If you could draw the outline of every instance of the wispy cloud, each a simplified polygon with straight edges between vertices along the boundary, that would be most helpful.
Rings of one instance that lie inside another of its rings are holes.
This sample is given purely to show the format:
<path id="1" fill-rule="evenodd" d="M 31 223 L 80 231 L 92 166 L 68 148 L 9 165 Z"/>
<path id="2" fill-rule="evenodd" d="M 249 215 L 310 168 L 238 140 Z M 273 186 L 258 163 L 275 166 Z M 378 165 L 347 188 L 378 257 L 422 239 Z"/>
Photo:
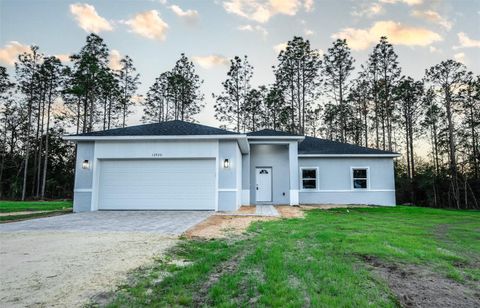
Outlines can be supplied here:
<path id="1" fill-rule="evenodd" d="M 300 0 L 229 0 L 223 2 L 224 9 L 229 13 L 237 15 L 260 23 L 267 23 L 274 15 L 283 15 L 294 16 L 303 7 L 305 11 L 309 12 L 313 10 L 314 6 L 314 2 L 310 0 L 306 0 L 303 2 Z"/>
<path id="2" fill-rule="evenodd" d="M 120 70 L 122 66 L 120 61 L 121 61 L 122 58 L 120 53 L 118 50 L 114 49 L 113 48 L 110 52 L 109 57 L 109 61 L 108 66 L 113 70 Z"/>
<path id="3" fill-rule="evenodd" d="M 192 57 L 193 61 L 203 68 L 208 69 L 210 69 L 216 66 L 221 66 L 228 65 L 229 61 L 226 57 L 219 55 L 208 55 L 206 56 L 194 56 Z"/>
<path id="4" fill-rule="evenodd" d="M 157 10 L 150 10 L 136 14 L 133 18 L 123 22 L 130 27 L 131 31 L 149 39 L 156 40 L 164 41 L 166 38 L 166 33 L 169 27 L 167 23 L 162 20 Z"/>
<path id="5" fill-rule="evenodd" d="M 406 4 L 410 6 L 419 5 L 423 3 L 423 0 L 380 0 L 381 3 L 392 4 L 398 3 L 402 3 Z"/>
<path id="6" fill-rule="evenodd" d="M 59 59 L 62 63 L 66 63 L 70 62 L 70 54 L 58 54 L 54 56 Z"/>
<path id="7" fill-rule="evenodd" d="M 455 60 L 464 64 L 466 64 L 466 58 L 465 53 L 461 52 L 454 54 L 454 58 Z"/>
<path id="8" fill-rule="evenodd" d="M 13 66 L 16 61 L 17 61 L 18 55 L 24 53 L 24 52 L 29 53 L 30 51 L 30 46 L 22 44 L 17 41 L 9 41 L 4 47 L 0 49 L 0 62 L 6 65 Z"/>
<path id="9" fill-rule="evenodd" d="M 435 23 L 443 27 L 448 30 L 452 29 L 453 23 L 446 18 L 442 16 L 437 12 L 432 10 L 424 10 L 426 11 L 419 10 L 415 10 L 412 12 L 412 16 L 430 21 L 430 22 Z"/>
<path id="10" fill-rule="evenodd" d="M 103 31 L 112 31 L 113 27 L 111 23 L 106 19 L 100 16 L 93 5 L 82 3 L 70 4 L 70 12 L 74 17 L 80 27 L 87 32 L 99 33 Z"/>
<path id="11" fill-rule="evenodd" d="M 376 15 L 378 15 L 384 12 L 384 10 L 382 4 L 378 3 L 367 3 L 369 4 L 364 4 L 359 8 L 355 8 L 351 13 L 352 16 L 361 17 L 372 17 Z"/>
<path id="12" fill-rule="evenodd" d="M 468 48 L 480 48 L 480 40 L 476 40 L 469 37 L 466 33 L 462 32 L 459 32 L 457 35 L 459 40 L 459 44 L 461 45 L 455 46 L 454 45 L 453 49 Z"/>
<path id="13" fill-rule="evenodd" d="M 259 25 L 255 25 L 245 24 L 247 25 L 242 25 L 237 27 L 238 30 L 242 31 L 257 32 L 263 35 L 263 36 L 267 36 L 268 35 L 268 31 L 263 27 Z"/>
<path id="14" fill-rule="evenodd" d="M 406 25 L 392 21 L 377 21 L 369 28 L 364 29 L 352 28 L 345 28 L 331 36 L 334 39 L 340 38 L 347 39 L 347 42 L 352 49 L 357 50 L 362 50 L 366 49 L 371 45 L 379 40 L 381 36 L 387 36 L 390 42 L 397 45 L 414 46 L 427 46 L 435 42 L 444 40 L 438 33 L 437 33 L 422 27 L 415 27 Z"/>
<path id="15" fill-rule="evenodd" d="M 281 51 L 286 49 L 287 45 L 287 43 L 285 42 L 281 43 L 280 43 L 274 46 L 273 45 L 273 49 L 277 54 L 281 52 Z"/>
<path id="16" fill-rule="evenodd" d="M 171 5 L 169 8 L 174 14 L 183 19 L 189 23 L 196 23 L 198 20 L 199 15 L 198 11 L 189 9 L 188 10 L 184 10 L 180 7 L 177 5 Z"/>
<path id="17" fill-rule="evenodd" d="M 304 32 L 305 36 L 311 36 L 315 34 L 315 32 L 313 30 L 309 29 L 304 29 Z"/>

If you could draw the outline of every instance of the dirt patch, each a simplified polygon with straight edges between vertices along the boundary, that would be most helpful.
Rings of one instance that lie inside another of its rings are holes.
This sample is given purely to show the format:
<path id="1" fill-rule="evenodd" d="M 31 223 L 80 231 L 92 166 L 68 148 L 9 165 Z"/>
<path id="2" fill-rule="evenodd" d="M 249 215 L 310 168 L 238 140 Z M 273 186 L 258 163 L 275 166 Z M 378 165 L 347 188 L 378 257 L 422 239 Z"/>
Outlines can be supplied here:
<path id="1" fill-rule="evenodd" d="M 252 222 L 259 221 L 267 221 L 277 219 L 273 217 L 247 216 L 213 215 L 185 232 L 184 235 L 189 238 L 201 238 L 205 239 L 222 238 L 226 238 L 234 235 L 238 235 L 242 233 L 249 227 Z"/>
<path id="2" fill-rule="evenodd" d="M 304 218 L 304 213 L 302 209 L 302 208 L 294 206 L 275 206 L 275 207 L 281 216 L 281 217 L 286 218 Z"/>
<path id="3" fill-rule="evenodd" d="M 119 284 L 126 280 L 128 272 L 151 261 L 176 243 L 175 239 L 152 233 L 118 232 L 113 233 L 95 232 L 30 232 L 4 233 L 0 235 L 0 302 L 9 307 L 76 307 L 88 302 L 91 297 L 99 293 L 112 291 Z"/>
<path id="4" fill-rule="evenodd" d="M 304 210 L 308 210 L 321 209 L 326 210 L 330 209 L 343 208 L 367 208 L 372 206 L 366 205 L 357 205 L 353 204 L 349 205 L 335 204 L 319 204 L 317 205 L 301 205 L 300 208 Z"/>
<path id="5" fill-rule="evenodd" d="M 234 213 L 243 214 L 255 214 L 256 210 L 256 207 L 254 206 L 242 206 Z"/>
<path id="6" fill-rule="evenodd" d="M 203 307 L 209 304 L 207 299 L 208 297 L 208 293 L 211 287 L 212 286 L 219 281 L 222 276 L 227 275 L 236 271 L 240 263 L 246 255 L 246 251 L 245 250 L 240 253 L 234 256 L 228 260 L 222 263 L 218 266 L 214 270 L 200 287 L 197 292 L 193 297 L 194 307 Z"/>
<path id="7" fill-rule="evenodd" d="M 374 257 L 368 256 L 363 256 L 363 258 L 372 268 L 374 273 L 386 281 L 390 288 L 396 296 L 399 302 L 402 307 L 480 307 L 480 296 L 467 286 L 443 277 L 423 267 L 414 265 L 396 264 L 388 264 Z"/>

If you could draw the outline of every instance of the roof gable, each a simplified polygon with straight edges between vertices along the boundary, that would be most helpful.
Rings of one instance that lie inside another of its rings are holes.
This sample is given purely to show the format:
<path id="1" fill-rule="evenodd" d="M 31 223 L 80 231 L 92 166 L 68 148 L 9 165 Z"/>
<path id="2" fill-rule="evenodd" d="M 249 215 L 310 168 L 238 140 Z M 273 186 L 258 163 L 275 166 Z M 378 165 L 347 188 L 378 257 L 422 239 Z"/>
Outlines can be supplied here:
<path id="1" fill-rule="evenodd" d="M 203 135 L 238 135 L 238 133 L 233 132 L 218 128 L 183 121 L 177 120 L 165 122 L 133 126 L 86 133 L 75 135 L 72 136 L 85 137 L 100 137 L 123 136 L 189 136 L 194 135 L 198 136 Z"/>
<path id="2" fill-rule="evenodd" d="M 398 153 L 376 149 L 364 147 L 356 145 L 323 139 L 311 137 L 306 137 L 303 141 L 299 143 L 298 152 L 301 156 L 302 154 L 306 155 L 310 154 L 313 155 L 317 154 L 320 155 L 397 155 Z"/>

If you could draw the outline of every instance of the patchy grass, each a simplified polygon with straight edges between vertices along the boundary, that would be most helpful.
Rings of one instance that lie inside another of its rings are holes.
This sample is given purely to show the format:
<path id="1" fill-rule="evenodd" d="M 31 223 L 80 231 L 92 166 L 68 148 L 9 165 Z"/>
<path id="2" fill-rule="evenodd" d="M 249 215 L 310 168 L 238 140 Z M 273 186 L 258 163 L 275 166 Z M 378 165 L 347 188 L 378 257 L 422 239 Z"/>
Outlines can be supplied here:
<path id="1" fill-rule="evenodd" d="M 74 206 L 72 201 L 0 201 L 0 213 L 18 212 L 27 211 L 44 211 L 61 210 L 65 210 L 70 209 Z"/>
<path id="2" fill-rule="evenodd" d="M 0 201 L 0 223 L 10 222 L 15 221 L 50 216 L 64 214 L 72 212 L 73 205 L 72 201 Z"/>
<path id="3" fill-rule="evenodd" d="M 425 269 L 444 279 L 451 281 L 477 293 L 480 279 L 480 211 L 461 211 L 408 207 L 392 208 L 366 208 L 319 210 L 306 211 L 304 219 L 285 219 L 254 223 L 244 236 L 206 241 L 194 240 L 184 240 L 170 253 L 168 258 L 156 261 L 151 267 L 140 269 L 134 273 L 128 283 L 120 287 L 107 306 L 112 307 L 163 306 L 217 306 L 226 307 L 249 306 L 282 306 L 359 307 L 370 306 L 395 307 L 401 303 L 389 287 L 389 281 L 375 274 L 369 261 L 374 259 L 379 264 L 391 264 Z M 188 262 L 171 262 L 180 260 Z"/>

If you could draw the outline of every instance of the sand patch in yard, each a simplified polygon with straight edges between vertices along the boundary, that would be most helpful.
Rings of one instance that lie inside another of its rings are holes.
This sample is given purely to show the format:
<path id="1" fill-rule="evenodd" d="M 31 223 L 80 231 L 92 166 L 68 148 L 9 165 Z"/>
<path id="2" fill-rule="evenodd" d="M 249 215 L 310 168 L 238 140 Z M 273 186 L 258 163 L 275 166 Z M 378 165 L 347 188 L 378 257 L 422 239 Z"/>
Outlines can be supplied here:
<path id="1" fill-rule="evenodd" d="M 253 221 L 267 221 L 279 218 L 272 217 L 252 216 L 238 216 L 216 215 L 212 215 L 207 219 L 186 231 L 184 234 L 187 238 L 200 238 L 204 239 L 225 238 L 243 233 L 250 225 Z"/>
<path id="2" fill-rule="evenodd" d="M 124 232 L 14 232 L 0 234 L 0 302 L 9 307 L 39 306 L 44 307 L 74 307 L 81 306 L 89 301 L 91 297 L 101 292 L 111 292 L 126 279 L 128 272 L 146 264 L 162 254 L 176 243 L 175 238 L 167 237 L 154 233 Z"/>

